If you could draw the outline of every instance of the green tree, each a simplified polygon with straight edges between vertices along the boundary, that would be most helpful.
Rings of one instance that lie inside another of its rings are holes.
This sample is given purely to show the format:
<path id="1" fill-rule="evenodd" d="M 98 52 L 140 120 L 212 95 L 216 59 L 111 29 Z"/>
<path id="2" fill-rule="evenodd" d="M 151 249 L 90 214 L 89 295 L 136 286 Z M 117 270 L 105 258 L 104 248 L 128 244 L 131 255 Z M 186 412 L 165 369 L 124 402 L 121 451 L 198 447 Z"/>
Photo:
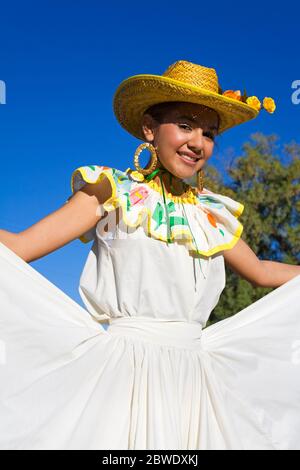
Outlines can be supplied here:
<path id="1" fill-rule="evenodd" d="M 243 155 L 235 157 L 226 167 L 226 172 L 231 181 L 225 185 L 222 175 L 214 168 L 207 165 L 205 173 L 205 186 L 213 191 L 226 195 L 244 204 L 245 208 L 239 219 L 243 225 L 242 239 L 247 243 L 260 259 L 271 260 L 292 264 L 300 264 L 300 145 L 293 141 L 289 144 L 284 145 L 279 155 L 280 146 L 276 144 L 278 136 L 274 135 L 266 136 L 259 132 L 250 136 L 251 140 L 243 145 Z M 213 311 L 207 325 L 217 322 L 236 313 L 273 290 L 272 288 L 255 288 L 248 282 L 241 278 L 226 266 L 226 287 L 221 295 L 219 302 Z"/>

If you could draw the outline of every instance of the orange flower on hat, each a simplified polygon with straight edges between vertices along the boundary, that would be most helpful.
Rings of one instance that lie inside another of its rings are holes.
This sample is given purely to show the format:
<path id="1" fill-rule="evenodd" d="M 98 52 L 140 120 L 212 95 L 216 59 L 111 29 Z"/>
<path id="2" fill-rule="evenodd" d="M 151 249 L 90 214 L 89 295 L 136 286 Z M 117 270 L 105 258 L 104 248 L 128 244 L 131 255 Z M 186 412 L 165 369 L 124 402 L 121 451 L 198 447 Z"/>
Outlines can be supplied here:
<path id="1" fill-rule="evenodd" d="M 221 94 L 224 96 L 226 96 L 232 99 L 240 100 L 241 102 L 241 94 L 240 90 L 227 90 Z"/>
<path id="2" fill-rule="evenodd" d="M 273 99 L 269 97 L 265 97 L 263 101 L 263 105 L 264 109 L 270 113 L 273 113 L 275 111 L 276 107 L 275 103 Z"/>
<path id="3" fill-rule="evenodd" d="M 257 97 L 255 96 L 251 96 L 246 99 L 246 103 L 250 106 L 259 111 L 261 108 L 261 103 Z"/>

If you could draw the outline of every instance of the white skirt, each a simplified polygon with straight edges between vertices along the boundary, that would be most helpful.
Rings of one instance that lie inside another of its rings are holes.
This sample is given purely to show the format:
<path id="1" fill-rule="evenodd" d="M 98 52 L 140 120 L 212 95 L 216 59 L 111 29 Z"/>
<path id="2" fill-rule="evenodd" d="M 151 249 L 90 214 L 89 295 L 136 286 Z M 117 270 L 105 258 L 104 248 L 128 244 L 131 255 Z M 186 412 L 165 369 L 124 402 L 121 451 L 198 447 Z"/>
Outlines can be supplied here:
<path id="1" fill-rule="evenodd" d="M 198 323 L 158 319 L 126 317 L 112 319 L 107 331 L 84 309 L 4 245 L 0 244 L 0 449 L 148 449 L 209 450 L 300 449 L 300 275 L 238 313 L 203 330 Z"/>

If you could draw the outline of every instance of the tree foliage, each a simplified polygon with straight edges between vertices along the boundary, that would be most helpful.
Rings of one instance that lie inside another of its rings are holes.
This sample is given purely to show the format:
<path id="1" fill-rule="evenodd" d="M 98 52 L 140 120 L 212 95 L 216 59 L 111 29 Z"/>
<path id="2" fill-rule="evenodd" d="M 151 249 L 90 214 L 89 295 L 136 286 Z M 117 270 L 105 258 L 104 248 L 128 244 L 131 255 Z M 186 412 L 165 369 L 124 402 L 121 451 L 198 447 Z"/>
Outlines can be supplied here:
<path id="1" fill-rule="evenodd" d="M 239 218 L 244 228 L 241 238 L 247 243 L 260 259 L 277 261 L 290 264 L 300 264 L 300 145 L 294 142 L 284 145 L 279 154 L 280 147 L 276 143 L 279 138 L 275 135 L 266 136 L 260 133 L 250 135 L 251 140 L 243 145 L 243 155 L 235 157 L 231 162 L 226 165 L 226 172 L 231 181 L 225 185 L 222 175 L 214 168 L 208 165 L 205 169 L 205 187 L 215 192 L 227 195 L 240 202 L 245 206 L 243 214 Z M 226 287 L 222 293 L 218 304 L 211 315 L 207 326 L 236 313 L 273 290 L 272 288 L 255 288 L 248 282 L 237 275 L 225 265 L 227 281 Z"/>

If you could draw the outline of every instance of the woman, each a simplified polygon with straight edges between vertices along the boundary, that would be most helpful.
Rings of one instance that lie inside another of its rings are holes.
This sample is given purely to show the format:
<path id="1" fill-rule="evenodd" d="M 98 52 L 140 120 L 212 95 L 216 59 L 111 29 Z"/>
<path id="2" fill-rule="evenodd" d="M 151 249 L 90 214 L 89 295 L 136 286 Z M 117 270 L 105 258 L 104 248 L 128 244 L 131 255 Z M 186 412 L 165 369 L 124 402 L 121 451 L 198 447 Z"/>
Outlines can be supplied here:
<path id="1" fill-rule="evenodd" d="M 72 196 L 64 206 L 21 233 L 15 234 L 2 230 L 0 234 L 1 338 L 0 442 L 2 448 L 25 449 L 299 449 L 300 414 L 299 343 L 300 338 L 299 267 L 268 261 L 260 261 L 240 237 L 243 229 L 238 219 L 244 208 L 242 204 L 226 196 L 211 192 L 203 186 L 203 167 L 213 152 L 215 136 L 234 126 L 256 117 L 258 113 L 257 101 L 235 92 L 222 93 L 215 70 L 185 61 L 176 61 L 162 76 L 137 75 L 122 82 L 114 96 L 114 111 L 121 125 L 134 136 L 145 141 L 137 150 L 134 161 L 135 169 L 126 170 L 94 165 L 79 167 L 72 175 Z M 28 264 L 77 238 L 84 242 L 94 240 L 79 282 L 79 291 L 90 315 Z M 274 291 L 237 314 L 203 329 L 225 286 L 224 261 L 254 286 L 278 287 Z M 151 160 L 145 169 L 140 167 L 138 157 L 144 147 L 151 150 Z M 197 187 L 186 184 L 197 176 Z M 101 322 L 110 322 L 106 331 Z"/>

